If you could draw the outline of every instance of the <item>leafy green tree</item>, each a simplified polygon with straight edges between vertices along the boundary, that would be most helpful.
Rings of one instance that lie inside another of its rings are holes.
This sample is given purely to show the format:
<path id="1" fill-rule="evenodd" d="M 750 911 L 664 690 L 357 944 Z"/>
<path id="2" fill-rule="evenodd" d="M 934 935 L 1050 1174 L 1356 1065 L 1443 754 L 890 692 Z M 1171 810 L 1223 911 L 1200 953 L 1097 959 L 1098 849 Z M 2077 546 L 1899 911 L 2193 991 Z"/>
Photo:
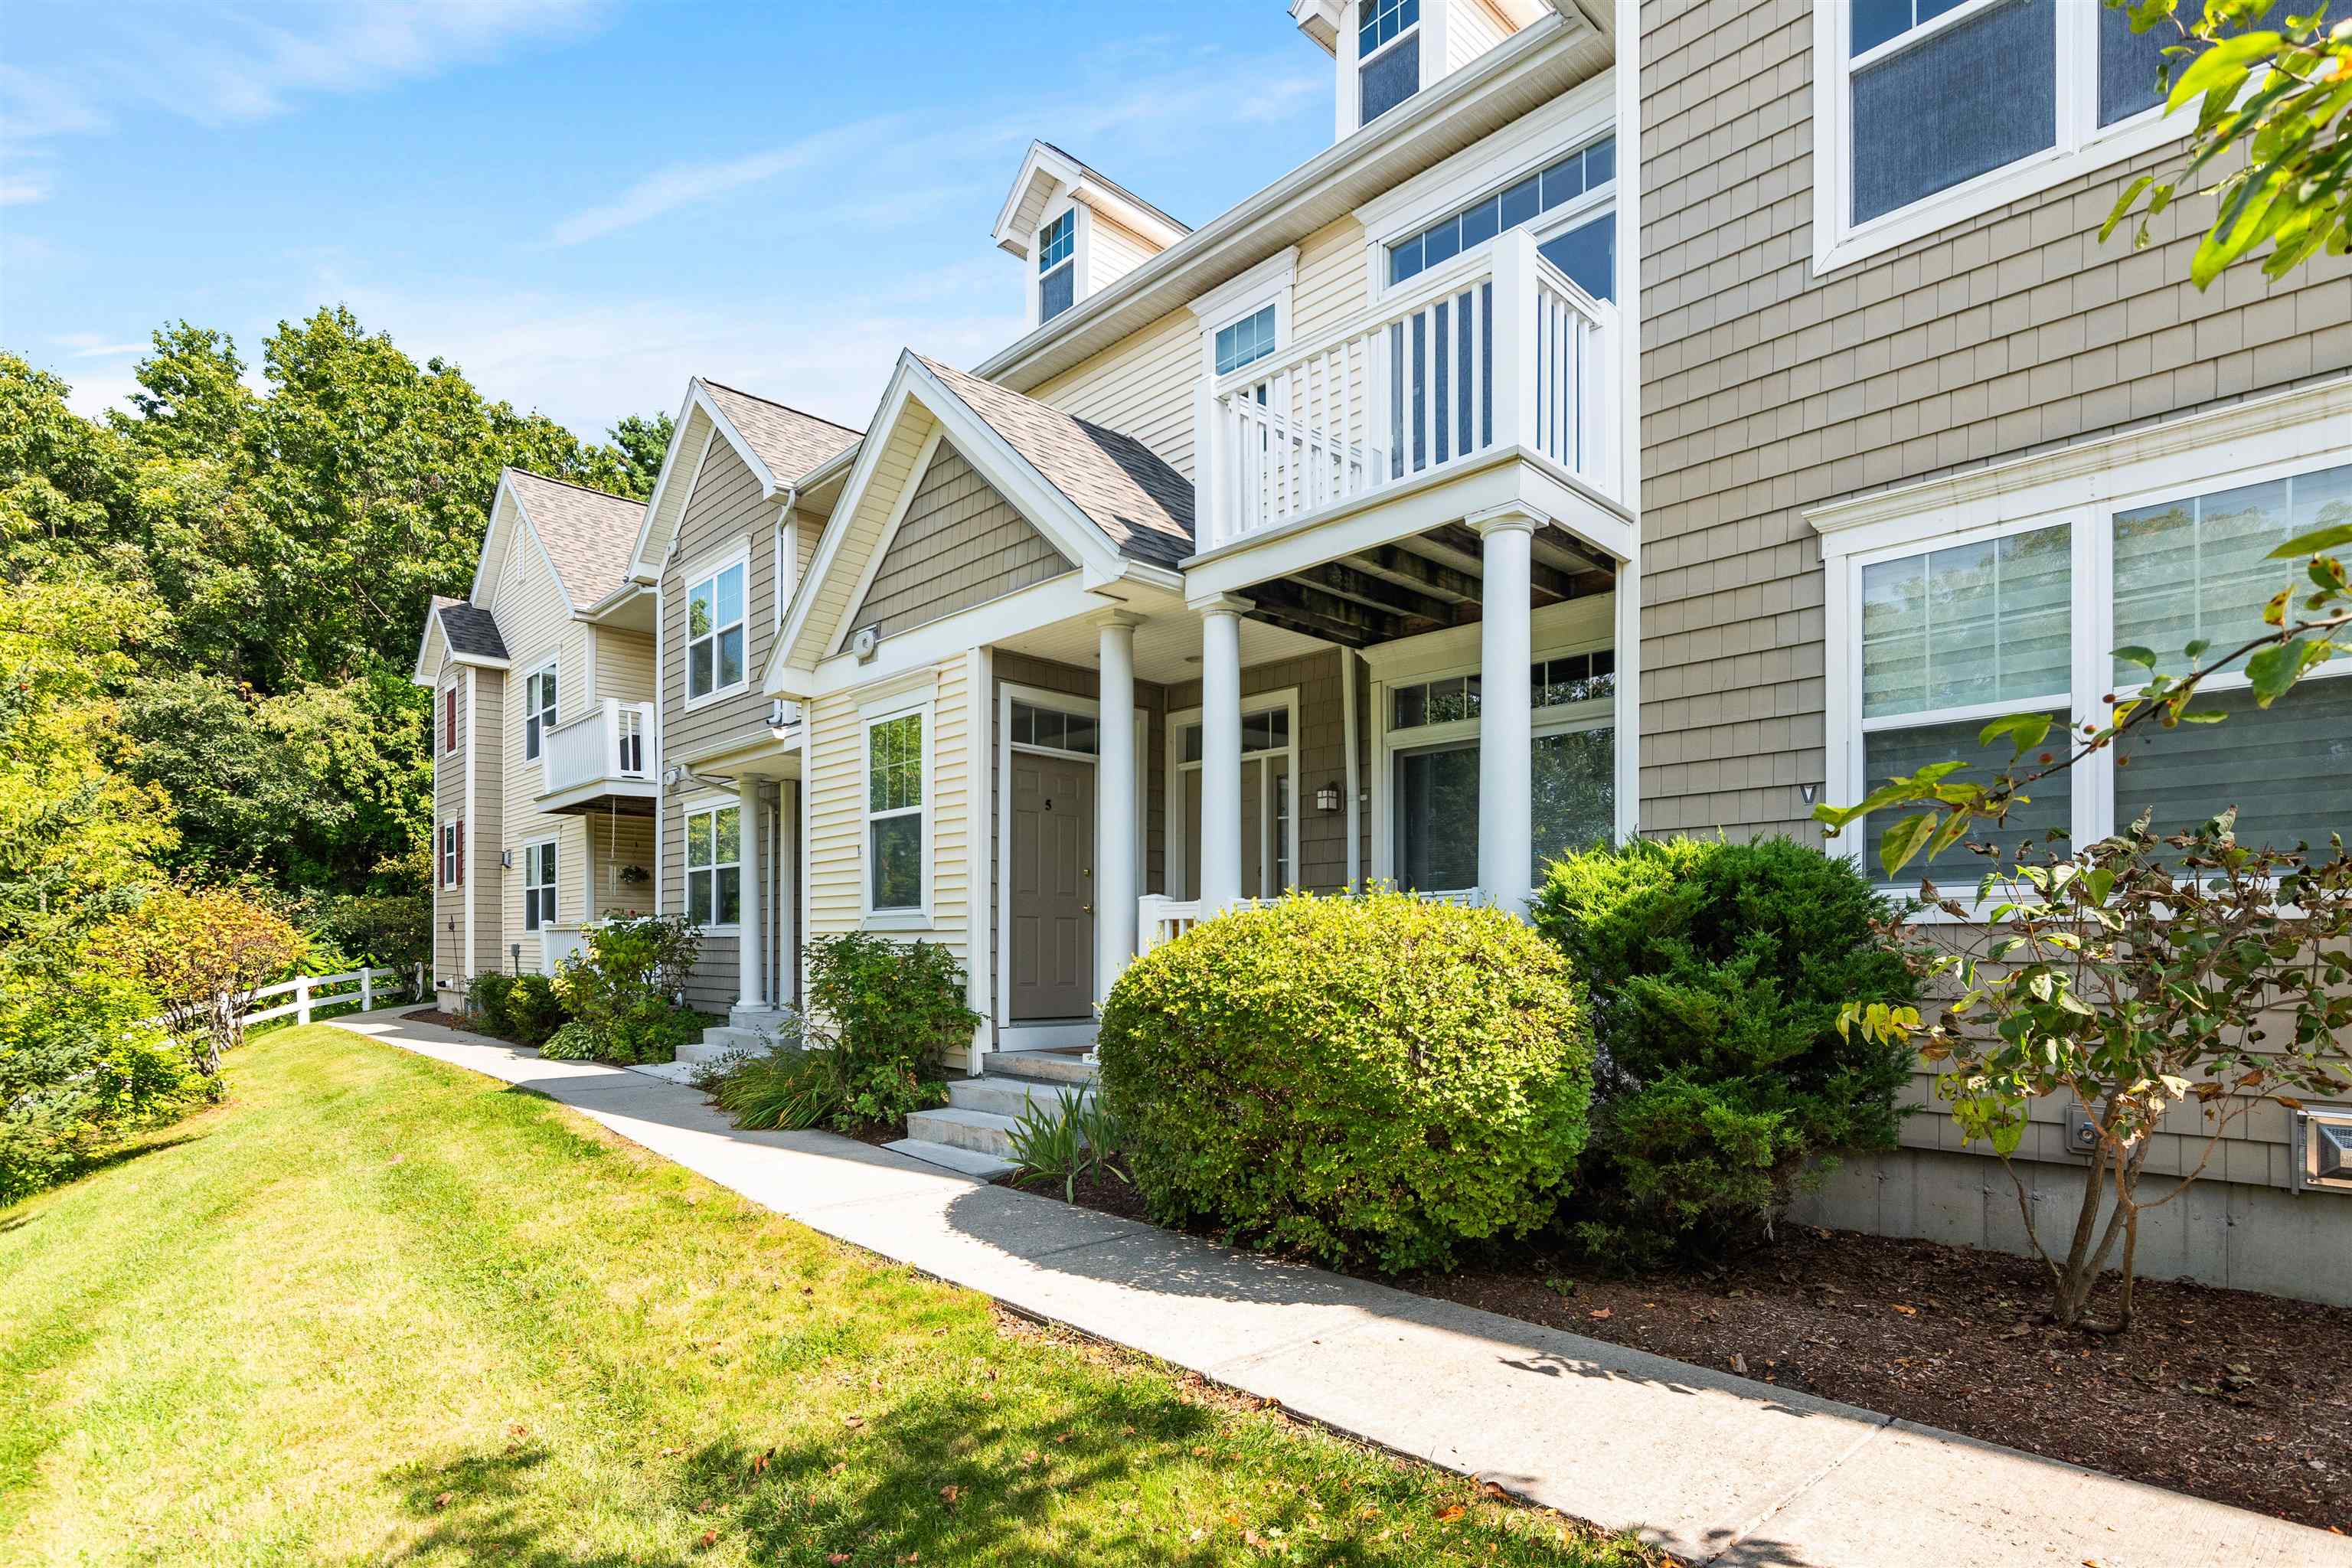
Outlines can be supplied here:
<path id="1" fill-rule="evenodd" d="M 2110 8 L 2130 12 L 2134 32 L 2165 31 L 2179 40 L 2167 47 L 2168 114 L 2196 102 L 2197 122 L 2186 165 L 2168 179 L 2144 174 L 2126 188 L 2100 233 L 2103 241 L 2137 209 L 2136 247 L 2148 242 L 2147 219 L 2164 211 L 2185 184 L 2209 179 L 2218 205 L 2214 220 L 2191 260 L 2191 279 L 2201 290 L 2231 264 L 2270 246 L 2263 271 L 2275 280 L 2321 251 L 2340 256 L 2352 249 L 2352 19 L 2328 22 L 2326 0 L 2282 14 L 2279 27 L 2264 26 L 2276 0 L 2104 0 Z"/>

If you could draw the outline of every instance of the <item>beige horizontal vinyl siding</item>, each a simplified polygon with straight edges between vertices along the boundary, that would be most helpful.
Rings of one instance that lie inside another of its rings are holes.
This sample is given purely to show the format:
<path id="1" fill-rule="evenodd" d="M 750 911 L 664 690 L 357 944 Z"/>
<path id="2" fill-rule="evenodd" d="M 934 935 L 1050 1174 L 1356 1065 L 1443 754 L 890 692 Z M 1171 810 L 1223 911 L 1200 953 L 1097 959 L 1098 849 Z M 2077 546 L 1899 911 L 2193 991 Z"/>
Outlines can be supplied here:
<path id="1" fill-rule="evenodd" d="M 662 816 L 666 846 L 660 877 L 662 910 L 667 913 L 686 914 L 686 853 L 684 826 L 687 816 L 734 805 L 742 810 L 741 829 L 744 843 L 754 846 L 758 859 L 756 879 L 749 874 L 740 879 L 743 907 L 749 910 L 754 898 L 772 886 L 772 839 L 764 830 L 764 812 L 750 811 L 729 792 L 703 792 L 666 802 Z M 688 1004 L 701 1012 L 724 1015 L 740 999 L 740 929 L 730 926 L 704 931 L 700 950 L 685 988 Z M 759 907 L 762 925 L 773 914 L 763 898 Z"/>
<path id="2" fill-rule="evenodd" d="M 1100 290 L 1150 258 L 1158 251 L 1150 242 L 1125 226 L 1096 212 L 1092 216 L 1089 242 L 1090 292 Z"/>
<path id="3" fill-rule="evenodd" d="M 1353 217 L 1339 219 L 1310 236 L 1299 245 L 1293 282 L 1292 341 L 1301 345 L 1360 319 L 1369 306 L 1365 230 Z"/>
<path id="4" fill-rule="evenodd" d="M 1511 35 L 1514 29 L 1484 0 L 1442 0 L 1447 6 L 1447 70 L 1451 72 L 1467 66 Z"/>
<path id="5" fill-rule="evenodd" d="M 1652 1 L 1642 7 L 1642 825 L 1645 831 L 1788 832 L 1819 841 L 1801 789 L 1824 780 L 1824 636 L 1821 550 L 1802 510 L 1851 495 L 2032 452 L 2352 369 L 2352 262 L 2323 257 L 2273 287 L 2253 267 L 2237 267 L 2200 295 L 2187 279 L 2210 200 L 2187 197 L 2151 223 L 2148 248 L 2096 236 L 2118 193 L 2135 175 L 2172 166 L 2177 145 L 1959 221 L 1930 236 L 1817 278 L 1812 274 L 1812 20 L 1806 0 Z"/>
<path id="6" fill-rule="evenodd" d="M 683 759 L 736 738 L 750 740 L 764 737 L 770 701 L 760 690 L 760 675 L 774 634 L 772 597 L 775 555 L 772 530 L 782 505 L 761 497 L 759 479 L 731 446 L 722 441 L 713 445 L 685 510 L 676 548 L 662 577 L 664 758 Z M 700 574 L 725 563 L 740 547 L 749 544 L 745 554 L 745 681 L 725 696 L 690 702 L 687 687 L 688 592 Z"/>
<path id="7" fill-rule="evenodd" d="M 600 700 L 608 698 L 630 703 L 653 701 L 656 668 L 654 639 L 650 636 L 602 626 L 595 631 L 595 668 L 594 695 Z"/>
<path id="8" fill-rule="evenodd" d="M 1188 309 L 1171 312 L 1083 363 L 1034 390 L 1030 395 L 1066 413 L 1134 437 L 1188 478 L 1193 472 L 1195 384 L 1201 372 L 1200 323 Z"/>
<path id="9" fill-rule="evenodd" d="M 500 784 L 492 786 L 478 776 L 477 797 L 499 800 L 502 818 L 495 849 L 508 852 L 551 838 L 558 843 L 557 920 L 561 924 L 583 919 L 578 872 L 583 847 L 576 818 L 541 813 L 534 805 L 544 782 L 541 759 L 526 757 L 525 705 L 528 679 L 552 658 L 557 670 L 558 723 L 584 713 L 589 706 L 587 626 L 572 619 L 562 590 L 535 538 L 519 528 L 492 607 L 512 661 L 496 728 L 483 731 L 497 737 L 492 752 L 499 760 Z M 496 879 L 497 914 L 491 921 L 499 965 L 533 972 L 542 964 L 541 937 L 524 929 L 522 856 L 517 852 L 512 869 L 499 869 L 495 854 L 489 863 Z"/>
<path id="10" fill-rule="evenodd" d="M 1073 571 L 1073 565 L 952 447 L 940 443 L 851 624 L 854 628 L 875 627 L 887 637 Z"/>

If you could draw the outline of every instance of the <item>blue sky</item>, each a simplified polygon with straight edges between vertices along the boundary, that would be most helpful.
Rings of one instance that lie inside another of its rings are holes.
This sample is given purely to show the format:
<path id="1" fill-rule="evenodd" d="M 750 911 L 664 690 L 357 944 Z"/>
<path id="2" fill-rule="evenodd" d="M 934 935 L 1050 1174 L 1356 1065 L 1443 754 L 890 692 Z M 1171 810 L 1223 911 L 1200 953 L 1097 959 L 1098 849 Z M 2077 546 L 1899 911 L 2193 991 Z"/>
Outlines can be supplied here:
<path id="1" fill-rule="evenodd" d="M 490 395 L 542 410 L 592 437 L 624 413 L 675 408 L 688 375 L 698 373 L 861 425 L 901 346 L 970 365 L 1019 333 L 1023 266 L 991 245 L 991 226 L 1031 136 L 1052 140 L 1195 226 L 1317 152 L 1331 137 L 1329 60 L 1289 22 L 1284 0 L 1213 0 L 1176 7 L 1107 0 L 726 4 L 704 0 L 12 0 L 0 14 L 0 344 L 70 380 L 86 412 L 121 396 L 151 330 L 178 317 L 232 331 L 251 363 L 274 323 L 341 300 L 416 357 L 447 356 Z"/>

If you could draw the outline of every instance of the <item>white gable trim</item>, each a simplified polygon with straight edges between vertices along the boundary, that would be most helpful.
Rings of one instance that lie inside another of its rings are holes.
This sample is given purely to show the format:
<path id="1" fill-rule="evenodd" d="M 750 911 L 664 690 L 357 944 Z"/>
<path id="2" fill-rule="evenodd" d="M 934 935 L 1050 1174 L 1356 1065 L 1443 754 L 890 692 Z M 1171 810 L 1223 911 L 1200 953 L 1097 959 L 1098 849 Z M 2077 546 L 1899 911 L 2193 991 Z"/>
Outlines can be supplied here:
<path id="1" fill-rule="evenodd" d="M 695 452 L 694 467 L 698 469 L 702 453 L 708 448 L 709 432 L 705 430 L 699 442 L 691 441 L 697 381 L 690 376 L 686 395 L 673 422 L 673 431 L 660 470 L 647 501 L 638 536 L 630 554 L 632 576 L 649 581 L 656 574 L 654 563 L 649 563 L 646 556 L 660 517 L 662 502 L 674 480 L 682 453 L 691 447 Z M 690 492 L 691 478 L 687 480 Z"/>
<path id="2" fill-rule="evenodd" d="M 808 573 L 795 592 L 783 633 L 773 645 L 762 684 L 772 683 L 792 662 L 789 654 L 808 633 L 815 602 L 814 589 L 835 572 L 884 451 L 910 403 L 927 413 L 966 460 L 1066 557 L 1077 564 L 1089 588 L 1147 570 L 1142 563 L 1128 562 L 1101 529 L 913 355 L 903 353 Z M 827 656 L 839 650 L 850 629 L 845 625 L 826 629 Z M 900 497 L 877 550 L 885 550 L 906 508 Z M 925 469 L 919 466 L 907 479 L 909 494 Z M 860 579 L 869 581 L 866 560 L 859 562 Z M 862 601 L 854 597 L 847 605 L 851 616 Z"/>
<path id="3" fill-rule="evenodd" d="M 828 657 L 842 652 L 856 620 L 908 515 L 945 439 L 935 418 L 932 430 L 919 451 L 910 468 L 910 478 L 894 504 L 892 510 L 848 600 L 848 613 L 841 626 L 836 627 L 826 651 Z"/>
<path id="4" fill-rule="evenodd" d="M 491 560 L 501 555 L 512 529 L 512 521 L 522 510 L 510 484 L 511 468 L 501 468 L 490 511 L 488 524 L 467 597 L 467 602 L 487 608 L 487 595 L 496 581 L 491 574 Z"/>
<path id="5" fill-rule="evenodd" d="M 677 538 L 683 531 L 684 515 L 715 439 L 724 437 L 759 480 L 762 500 L 792 500 L 796 485 L 779 479 L 711 396 L 700 377 L 692 377 L 674 426 L 672 442 L 646 508 L 636 547 L 632 551 L 633 574 L 646 580 L 657 579 L 674 554 Z M 654 531 L 660 524 L 664 499 L 674 485 L 684 485 L 675 524 L 668 528 L 667 538 L 656 541 Z M 698 445 L 688 440 L 698 414 L 705 426 Z M 690 463 L 680 466 L 679 456 L 691 445 L 695 454 Z M 658 558 L 647 554 L 658 543 Z"/>
<path id="6" fill-rule="evenodd" d="M 437 685 L 439 668 L 450 662 L 452 651 L 447 644 L 438 607 L 429 607 L 426 623 L 411 678 L 414 684 L 429 688 Z M 436 667 L 431 674 L 427 674 L 427 665 L 437 641 L 440 645 L 441 665 Z"/>
<path id="7" fill-rule="evenodd" d="M 995 224 L 992 237 L 1001 248 L 1027 258 L 1034 236 L 1019 217 L 1033 188 L 1040 182 L 1051 182 L 1078 203 L 1131 230 L 1164 250 L 1191 232 L 1148 207 L 1086 166 L 1040 141 L 1033 140 Z"/>

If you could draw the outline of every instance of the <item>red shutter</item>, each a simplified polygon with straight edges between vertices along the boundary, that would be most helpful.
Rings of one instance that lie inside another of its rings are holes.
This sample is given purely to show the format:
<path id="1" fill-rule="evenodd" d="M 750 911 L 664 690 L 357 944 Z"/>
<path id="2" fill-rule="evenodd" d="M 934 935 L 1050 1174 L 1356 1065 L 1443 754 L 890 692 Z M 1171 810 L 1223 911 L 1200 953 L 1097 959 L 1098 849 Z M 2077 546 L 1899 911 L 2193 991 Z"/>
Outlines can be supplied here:
<path id="1" fill-rule="evenodd" d="M 445 694 L 446 722 L 444 752 L 454 752 L 457 747 L 457 692 L 453 686 Z"/>
<path id="2" fill-rule="evenodd" d="M 463 886 L 465 880 L 466 860 L 465 847 L 466 824 L 461 818 L 457 825 L 457 881 L 458 886 Z"/>

